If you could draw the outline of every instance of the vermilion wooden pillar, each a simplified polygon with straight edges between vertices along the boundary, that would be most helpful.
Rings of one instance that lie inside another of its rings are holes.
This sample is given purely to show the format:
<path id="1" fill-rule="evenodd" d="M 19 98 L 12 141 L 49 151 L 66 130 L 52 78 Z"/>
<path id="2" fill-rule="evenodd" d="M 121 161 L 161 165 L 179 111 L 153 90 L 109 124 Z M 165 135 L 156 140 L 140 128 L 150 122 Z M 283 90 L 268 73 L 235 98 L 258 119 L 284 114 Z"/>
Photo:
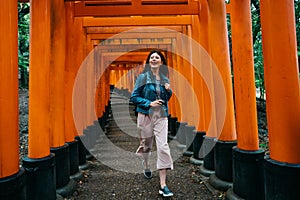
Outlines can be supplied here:
<path id="1" fill-rule="evenodd" d="M 205 93 L 204 88 L 206 89 L 203 78 L 201 75 L 201 53 L 203 49 L 200 42 L 200 27 L 199 16 L 192 16 L 191 33 L 191 38 L 194 40 L 191 40 L 191 59 L 194 66 L 192 66 L 193 82 L 193 90 L 195 91 L 196 99 L 195 105 L 198 109 L 197 116 L 198 120 L 195 123 L 195 130 L 191 133 L 193 133 L 193 154 L 190 158 L 190 163 L 197 165 L 203 165 L 203 155 L 199 153 L 203 143 L 203 137 L 205 134 L 206 127 L 205 126 L 205 106 L 204 97 Z"/>
<path id="2" fill-rule="evenodd" d="M 197 68 L 194 72 L 193 76 L 197 84 L 195 84 L 194 89 L 198 97 L 198 100 L 201 106 L 199 126 L 196 137 L 198 144 L 197 146 L 194 140 L 194 157 L 196 157 L 203 160 L 203 165 L 200 166 L 200 173 L 207 176 L 211 175 L 214 171 L 214 150 L 213 152 L 214 140 L 217 137 L 215 114 L 213 114 L 214 110 L 212 106 L 214 103 L 213 99 L 214 95 L 214 88 L 212 72 L 212 65 L 209 52 L 210 52 L 209 46 L 208 23 L 208 17 L 209 17 L 207 1 L 199 1 L 199 7 L 201 11 L 198 16 L 193 16 L 193 21 L 192 25 L 193 29 L 192 33 L 194 38 L 197 42 L 196 48 L 193 52 L 193 60 L 195 60 Z M 196 56 L 194 52 L 199 53 Z"/>
<path id="3" fill-rule="evenodd" d="M 300 125 L 299 120 L 300 106 L 298 64 L 297 59 L 297 49 L 293 1 L 286 0 L 282 1 L 275 0 L 273 1 L 267 1 L 265 0 L 261 2 L 261 8 L 263 43 L 263 50 L 265 69 L 265 78 L 267 101 L 267 108 L 270 150 L 270 158 L 281 162 L 294 163 L 300 163 L 300 152 L 297 151 L 300 139 L 299 129 Z M 275 19 L 270 21 L 270 18 Z M 284 136 L 281 135 L 284 131 Z M 278 13 L 275 11 L 281 11 Z"/>
<path id="4" fill-rule="evenodd" d="M 24 186 L 24 169 L 19 167 L 19 147 L 18 102 L 18 10 L 17 1 L 12 1 L 4 2 L 4 1 L 0 3 L 0 56 L 1 54 L 0 62 L 0 81 L 1 79 L 0 88 L 0 164 L 0 199 L 6 200 L 13 199 L 25 199 Z"/>
<path id="5" fill-rule="evenodd" d="M 185 142 L 187 149 L 184 153 L 185 156 L 193 156 L 193 142 L 195 135 L 193 132 L 198 124 L 199 120 L 199 109 L 197 97 L 195 93 L 194 86 L 195 82 L 194 79 L 192 61 L 193 57 L 192 56 L 192 42 L 191 37 L 192 39 L 191 26 L 189 25 L 183 27 L 183 35 L 181 36 L 182 50 L 181 54 L 184 58 L 183 61 L 183 65 L 181 73 L 185 80 L 185 84 L 181 86 L 184 92 L 183 100 L 183 114 L 187 116 L 188 125 L 185 130 L 185 136 L 186 140 Z"/>
<path id="6" fill-rule="evenodd" d="M 233 97 L 230 64 L 229 54 L 228 35 L 226 17 L 226 11 L 225 2 L 222 0 L 208 0 L 209 14 L 209 33 L 210 39 L 211 55 L 220 73 L 223 80 L 223 86 L 225 90 L 226 94 L 226 108 L 225 121 L 223 127 L 219 115 L 216 116 L 217 128 L 222 130 L 215 147 L 215 174 L 211 175 L 210 180 L 211 184 L 215 187 L 222 190 L 226 190 L 231 187 L 232 177 L 232 147 L 236 145 L 236 135 L 234 113 Z M 222 100 L 216 97 L 216 109 L 218 109 L 219 103 Z M 215 87 L 215 91 L 218 91 L 220 88 Z"/>
<path id="7" fill-rule="evenodd" d="M 251 150 L 255 151 L 258 150 L 258 131 L 257 122 L 256 99 L 256 91 L 254 73 L 253 47 L 251 21 L 251 17 L 250 0 L 239 0 L 231 2 L 231 11 L 230 16 L 231 20 L 232 42 L 232 51 L 234 75 L 235 102 L 236 112 L 236 121 L 238 141 L 238 148 L 242 150 Z"/>
<path id="8" fill-rule="evenodd" d="M 92 118 L 93 114 L 93 112 L 92 107 L 94 106 L 92 97 L 94 96 L 93 93 L 94 75 L 94 64 L 95 64 L 94 60 L 95 56 L 94 52 L 92 48 L 94 48 L 89 45 L 89 41 L 87 39 L 86 44 L 88 50 L 87 55 L 88 55 L 87 60 L 88 64 L 86 70 L 86 99 L 86 108 L 87 116 L 86 120 L 86 124 L 85 128 L 92 124 L 93 120 Z"/>
<path id="9" fill-rule="evenodd" d="M 169 61 L 172 60 L 171 64 L 173 65 L 171 66 L 173 70 L 170 70 L 169 74 L 170 82 L 171 87 L 173 88 L 173 93 L 171 98 L 170 99 L 169 104 L 171 108 L 171 115 L 178 118 L 176 119 L 178 120 L 182 119 L 181 118 L 180 106 L 178 101 L 178 97 L 179 93 L 177 93 L 174 89 L 176 85 L 177 83 L 178 85 L 178 81 L 173 72 L 177 71 L 178 66 L 179 64 L 177 61 L 177 57 L 175 53 L 171 53 L 173 54 L 170 54 Z M 172 48 L 172 52 L 175 52 L 175 48 L 173 44 Z M 174 40 L 173 38 L 172 43 L 174 43 L 175 38 Z"/>
<path id="10" fill-rule="evenodd" d="M 76 30 L 74 14 L 74 2 L 65 2 L 66 26 L 66 41 L 65 56 L 64 79 L 64 123 L 65 121 L 64 128 L 64 132 L 66 144 L 67 142 L 69 146 L 70 168 L 70 178 L 77 180 L 82 177 L 82 173 L 79 169 L 79 153 L 78 146 L 79 142 L 75 138 L 78 134 L 75 125 L 73 114 L 72 106 L 73 88 L 77 70 L 78 66 L 76 66 L 75 59 L 78 59 L 77 54 L 80 50 L 77 45 L 74 45 L 74 43 L 80 44 L 80 40 L 76 39 L 76 33 L 81 30 Z"/>
<path id="11" fill-rule="evenodd" d="M 196 47 L 192 46 L 192 59 L 196 60 L 195 61 L 196 69 L 193 66 L 193 78 L 194 84 L 193 82 L 195 92 L 197 97 L 198 105 L 199 109 L 200 117 L 196 125 L 197 130 L 201 131 L 205 131 L 206 130 L 206 126 L 205 122 L 206 118 L 205 117 L 206 109 L 204 99 L 204 85 L 203 87 L 204 82 L 202 76 L 201 78 L 200 70 L 202 66 L 201 65 L 201 55 L 198 55 L 194 52 L 201 52 L 201 49 L 194 49 L 198 47 Z M 200 26 L 199 17 L 197 16 L 192 16 L 193 21 L 192 23 L 192 27 L 191 31 L 192 35 L 192 39 L 196 41 L 199 45 L 199 47 L 203 47 L 202 46 L 200 42 Z"/>
<path id="12" fill-rule="evenodd" d="M 50 81 L 50 120 L 50 151 L 55 154 L 56 172 L 56 190 L 61 196 L 66 197 L 70 195 L 74 191 L 76 186 L 75 181 L 70 180 L 70 156 L 69 151 L 70 151 L 68 143 L 65 143 L 65 112 L 64 108 L 65 98 L 65 88 L 61 86 L 65 84 L 65 79 L 66 43 L 66 27 L 65 4 L 63 0 L 52 0 L 51 3 L 50 17 L 50 33 L 51 31 L 50 40 L 50 75 L 49 73 Z"/>
<path id="13" fill-rule="evenodd" d="M 86 108 L 82 101 L 79 100 L 84 97 L 83 92 L 84 91 L 85 91 L 86 86 L 84 80 L 83 81 L 84 76 L 84 72 L 79 70 L 83 70 L 84 69 L 80 67 L 85 64 L 84 61 L 86 53 L 84 45 L 86 40 L 85 39 L 85 33 L 83 27 L 83 19 L 81 18 L 76 17 L 74 20 L 73 28 L 72 45 L 75 49 L 74 53 L 71 58 L 71 60 L 72 58 L 74 63 L 72 67 L 72 70 L 75 76 L 74 84 L 78 82 L 82 83 L 81 84 L 73 86 L 72 87 L 72 101 L 71 103 L 74 121 L 78 136 L 82 136 L 83 134 L 83 130 L 85 127 L 86 112 Z M 81 45 L 78 47 L 77 43 Z"/>
<path id="14" fill-rule="evenodd" d="M 106 70 L 105 73 L 105 90 L 104 90 L 106 95 L 105 102 L 105 109 L 106 107 L 105 111 L 106 117 L 105 121 L 107 120 L 108 112 L 110 101 L 110 92 L 109 77 L 109 70 Z"/>
<path id="15" fill-rule="evenodd" d="M 18 24 L 17 13 L 17 2 L 12 3 L 2 3 L 1 14 L 0 13 L 1 27 L 1 42 L 0 49 L 1 57 L 0 64 L 1 68 L 0 103 L 1 108 L 0 113 L 1 120 L 0 127 L 0 156 L 1 161 L 0 170 L 0 178 L 6 177 L 14 174 L 19 171 L 19 167 L 18 163 L 19 158 L 18 139 L 19 135 L 18 124 L 18 41 L 17 28 Z"/>
<path id="16" fill-rule="evenodd" d="M 299 80 L 297 56 L 297 47 L 295 25 L 294 0 L 261 0 L 261 18 L 263 42 L 264 69 L 265 75 L 266 97 L 267 113 L 270 156 L 265 158 L 265 195 L 266 199 L 297 199 L 299 190 L 298 183 L 300 176 L 300 153 L 299 149 L 300 135 L 300 99 Z"/>
<path id="17" fill-rule="evenodd" d="M 178 121 L 184 121 L 182 111 L 182 104 L 181 100 L 182 96 L 182 92 L 180 88 L 181 83 L 181 79 L 177 76 L 179 75 L 175 75 L 173 79 L 174 79 L 174 82 L 172 86 L 174 95 L 177 97 L 175 102 L 176 116 L 178 117 Z M 176 52 L 179 48 L 178 49 L 177 45 L 173 45 L 173 50 L 171 51 L 175 52 L 175 54 L 172 55 L 174 56 L 173 58 L 174 62 L 173 63 L 175 64 L 174 68 L 176 71 L 176 72 L 180 74 L 180 68 L 182 68 L 182 59 L 177 55 Z M 172 42 L 176 43 L 177 40 L 178 42 L 178 35 Z M 177 88 L 177 91 L 174 89 Z"/>
<path id="18" fill-rule="evenodd" d="M 202 50 L 201 51 L 201 74 L 203 79 L 205 80 L 203 86 L 203 101 L 205 105 L 204 121 L 205 133 L 203 137 L 203 144 L 199 152 L 203 158 L 203 165 L 200 166 L 200 172 L 202 175 L 209 176 L 214 173 L 214 148 L 215 140 L 218 135 L 217 131 L 216 118 L 216 109 L 215 99 L 216 101 L 214 86 L 213 69 L 214 65 L 213 65 L 211 57 L 211 53 L 209 31 L 209 13 L 208 2 L 205 0 L 201 0 L 199 6 L 201 10 L 198 16 L 199 22 L 199 42 L 201 45 Z"/>
<path id="19" fill-rule="evenodd" d="M 51 56 L 51 13 L 56 9 L 51 6 L 52 0 L 38 1 L 40 0 L 32 0 L 30 7 L 31 22 L 30 27 L 30 65 L 29 88 L 29 119 L 28 150 L 28 157 L 25 157 L 23 161 L 23 166 L 25 169 L 27 174 L 26 183 L 26 194 L 28 199 L 56 199 L 55 167 L 54 154 L 50 154 L 50 116 L 51 118 L 50 105 L 50 70 L 51 66 L 50 62 Z"/>
<path id="20" fill-rule="evenodd" d="M 253 52 L 252 30 L 250 0 L 237 0 L 230 3 L 231 10 L 230 14 L 232 39 L 232 52 L 234 75 L 235 102 L 236 114 L 237 135 L 238 140 L 237 147 L 234 147 L 233 154 L 233 189 L 228 189 L 226 196 L 231 197 L 237 195 L 242 198 L 247 199 L 264 199 L 263 170 L 263 164 L 264 150 L 259 149 L 258 142 L 257 111 L 256 113 L 256 90 L 255 86 Z"/>
<path id="21" fill-rule="evenodd" d="M 65 73 L 65 107 L 65 140 L 68 142 L 72 142 L 77 134 L 77 131 L 74 122 L 73 114 L 72 109 L 72 97 L 73 87 L 76 75 L 77 70 L 75 66 L 74 56 L 79 49 L 76 45 L 74 45 L 75 41 L 79 42 L 75 39 L 75 31 L 79 30 L 75 30 L 74 26 L 75 22 L 73 10 L 74 3 L 72 2 L 67 2 L 65 3 L 66 11 L 66 61 L 64 71 L 65 69 L 64 75 Z"/>
<path id="22" fill-rule="evenodd" d="M 95 110 L 97 117 L 97 119 L 99 119 L 101 115 L 101 110 L 99 105 L 101 100 L 101 86 L 99 80 L 99 76 L 101 63 L 100 56 L 99 57 L 100 53 L 100 52 L 97 47 L 95 48 L 96 54 L 96 65 L 95 63 L 96 71 L 96 78 L 95 82 L 96 86 L 96 91 L 94 97 L 95 95 L 95 101 L 94 106 L 95 104 Z"/>
<path id="23" fill-rule="evenodd" d="M 51 33 L 50 66 L 50 104 L 50 147 L 55 148 L 64 146 L 65 142 L 65 133 L 64 101 L 65 98 L 64 87 L 61 86 L 65 83 L 65 72 L 66 42 L 66 27 L 65 12 L 64 1 L 60 0 L 53 0 L 52 5 L 55 9 L 55 13 L 53 10 L 51 13 Z"/>
<path id="24" fill-rule="evenodd" d="M 30 68 L 29 91 L 30 96 L 29 101 L 29 133 L 28 158 L 42 158 L 50 155 L 50 109 L 50 49 L 51 43 L 50 36 L 51 38 L 50 25 L 50 8 L 51 0 L 44 1 L 43 3 L 33 0 L 31 3 L 31 16 L 30 39 Z M 44 45 L 40 45 L 42 41 Z M 43 130 L 43 134 L 39 133 Z"/>
<path id="25" fill-rule="evenodd" d="M 189 54 L 191 51 L 189 41 L 185 38 L 187 37 L 180 34 L 177 38 L 177 45 L 178 50 L 177 51 L 181 61 L 181 65 L 179 66 L 180 84 L 179 86 L 181 94 L 181 101 L 180 103 L 182 108 L 182 112 L 183 122 L 187 122 L 190 125 L 196 125 L 194 121 L 193 112 L 194 111 L 193 106 L 194 102 L 193 101 L 193 95 L 191 92 L 193 88 L 193 83 L 192 68 L 190 62 L 191 58 Z M 184 29 L 183 34 L 189 35 L 187 34 L 189 34 L 186 26 L 182 28 Z"/>
<path id="26" fill-rule="evenodd" d="M 175 101 L 176 103 L 179 102 L 178 103 L 175 108 L 176 108 L 176 116 L 178 117 L 178 121 L 176 125 L 177 129 L 176 140 L 177 138 L 178 143 L 177 147 L 182 150 L 186 149 L 186 139 L 185 128 L 188 123 L 188 115 L 189 106 L 185 106 L 187 105 L 187 98 L 186 100 L 187 91 L 188 87 L 186 78 L 184 75 L 184 70 L 188 70 L 184 64 L 186 64 L 185 63 L 182 56 L 183 54 L 183 44 L 181 32 L 176 34 L 176 38 L 177 39 L 173 40 L 174 44 L 174 49 L 173 51 L 175 54 L 176 63 L 174 77 L 174 82 L 172 86 L 173 90 L 173 95 L 176 95 L 178 101 Z"/>
<path id="27" fill-rule="evenodd" d="M 236 135 L 234 113 L 233 100 L 232 83 L 230 66 L 229 51 L 229 46 L 227 36 L 228 33 L 227 28 L 226 17 L 225 2 L 218 0 L 209 0 L 208 2 L 210 18 L 209 30 L 210 38 L 210 42 L 211 54 L 212 58 L 216 65 L 222 77 L 224 86 L 226 93 L 226 101 L 227 103 L 225 123 L 224 124 L 221 135 L 218 136 L 219 140 L 226 141 L 231 141 L 236 140 Z"/>

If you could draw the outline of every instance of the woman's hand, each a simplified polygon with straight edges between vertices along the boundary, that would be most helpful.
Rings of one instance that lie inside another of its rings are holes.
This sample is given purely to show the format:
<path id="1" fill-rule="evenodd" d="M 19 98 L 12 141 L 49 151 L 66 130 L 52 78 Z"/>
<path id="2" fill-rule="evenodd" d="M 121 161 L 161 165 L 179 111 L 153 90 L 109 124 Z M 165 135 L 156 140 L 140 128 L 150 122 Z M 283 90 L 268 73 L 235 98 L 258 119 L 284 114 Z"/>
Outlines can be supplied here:
<path id="1" fill-rule="evenodd" d="M 170 84 L 169 83 L 165 83 L 164 86 L 167 91 L 171 89 L 170 86 Z"/>
<path id="2" fill-rule="evenodd" d="M 164 102 L 164 101 L 160 99 L 161 100 L 156 100 L 151 102 L 150 105 L 150 107 L 154 107 L 161 106 Z"/>

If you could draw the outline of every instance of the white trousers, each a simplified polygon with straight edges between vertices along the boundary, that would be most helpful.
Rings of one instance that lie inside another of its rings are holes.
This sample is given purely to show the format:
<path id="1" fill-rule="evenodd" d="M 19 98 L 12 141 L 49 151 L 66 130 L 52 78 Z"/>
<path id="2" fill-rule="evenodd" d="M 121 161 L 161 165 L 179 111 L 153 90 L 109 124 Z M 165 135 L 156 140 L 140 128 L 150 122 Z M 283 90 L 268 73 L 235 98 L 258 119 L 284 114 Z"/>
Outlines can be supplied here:
<path id="1" fill-rule="evenodd" d="M 151 116 L 140 113 L 138 113 L 137 122 L 137 126 L 138 132 L 140 139 L 140 145 L 137 150 L 136 153 L 147 157 L 152 150 L 153 142 L 153 137 L 155 136 L 156 145 L 157 149 L 157 169 L 173 169 L 173 162 L 171 157 L 170 150 L 168 143 L 168 121 L 167 117 L 160 117 L 160 111 L 154 111 Z"/>

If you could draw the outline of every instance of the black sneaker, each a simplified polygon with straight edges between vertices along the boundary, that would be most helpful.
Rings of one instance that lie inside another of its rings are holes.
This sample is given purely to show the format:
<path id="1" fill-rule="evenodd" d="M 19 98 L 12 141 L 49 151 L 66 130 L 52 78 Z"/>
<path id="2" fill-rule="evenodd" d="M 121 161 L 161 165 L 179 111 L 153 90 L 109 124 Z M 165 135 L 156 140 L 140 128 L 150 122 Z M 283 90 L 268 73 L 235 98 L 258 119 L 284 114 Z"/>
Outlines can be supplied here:
<path id="1" fill-rule="evenodd" d="M 146 169 L 145 168 L 144 173 L 145 178 L 150 179 L 152 178 L 152 171 L 150 169 Z"/>
<path id="2" fill-rule="evenodd" d="M 152 173 L 151 169 L 147 168 L 148 169 L 144 169 L 143 173 L 145 178 L 150 179 L 152 178 Z M 142 162 L 143 167 L 145 167 L 144 160 Z"/>
<path id="3" fill-rule="evenodd" d="M 174 195 L 173 192 L 171 192 L 167 186 L 163 186 L 165 187 L 162 189 L 160 187 L 159 192 L 159 194 L 163 195 L 163 197 L 170 197 Z"/>

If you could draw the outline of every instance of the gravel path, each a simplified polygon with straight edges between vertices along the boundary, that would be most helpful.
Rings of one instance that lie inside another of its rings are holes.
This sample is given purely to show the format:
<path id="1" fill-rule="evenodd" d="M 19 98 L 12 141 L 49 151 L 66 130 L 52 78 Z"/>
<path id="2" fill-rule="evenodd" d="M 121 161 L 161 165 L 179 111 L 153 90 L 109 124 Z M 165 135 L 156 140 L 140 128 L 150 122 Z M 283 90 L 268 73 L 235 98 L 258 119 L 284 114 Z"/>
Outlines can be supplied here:
<path id="1" fill-rule="evenodd" d="M 134 156 L 129 162 L 136 163 L 132 169 L 126 171 L 110 168 L 111 165 L 105 161 L 110 160 L 117 161 L 119 166 L 127 164 L 117 159 L 121 155 L 108 154 L 110 157 L 104 161 L 99 150 L 103 152 L 105 145 L 98 143 L 93 154 L 96 158 L 88 161 L 91 166 L 87 169 L 82 171 L 84 175 L 83 179 L 78 183 L 79 187 L 71 198 L 65 198 L 65 200 L 91 200 L 114 199 L 163 199 L 158 193 L 159 183 L 158 171 L 154 171 L 153 177 L 150 181 L 143 177 L 141 165 L 140 161 L 136 161 Z M 208 178 L 203 176 L 199 172 L 199 166 L 189 163 L 189 157 L 183 156 L 178 156 L 174 163 L 174 170 L 168 172 L 168 178 L 167 180 L 169 188 L 174 192 L 174 197 L 169 199 L 182 199 L 186 200 L 193 199 L 201 199 L 205 200 L 218 199 L 224 199 L 224 193 L 213 189 L 208 183 Z M 135 127 L 125 126 L 118 127 L 123 122 L 118 120 L 122 119 L 126 125 L 126 120 L 134 121 L 136 117 L 132 117 L 132 110 L 130 110 L 130 118 L 125 119 L 121 117 L 124 110 L 120 110 L 118 106 L 114 106 L 117 110 L 113 110 L 114 118 L 109 122 L 109 126 L 105 135 L 114 145 L 128 152 L 134 152 L 138 145 L 138 140 L 132 135 L 135 130 Z M 27 154 L 28 144 L 28 90 L 20 90 L 19 94 L 20 122 L 20 158 Z M 259 136 L 261 147 L 265 149 L 268 155 L 268 143 L 266 118 L 264 101 L 258 101 L 258 116 Z M 126 103 L 126 99 L 119 99 Z M 173 155 L 179 152 L 173 151 Z M 128 116 L 128 110 L 125 109 Z"/>
<path id="2" fill-rule="evenodd" d="M 88 161 L 91 165 L 89 169 L 84 171 L 84 179 L 80 182 L 80 186 L 77 191 L 71 199 L 82 200 L 115 199 L 163 199 L 158 193 L 159 185 L 159 176 L 158 171 L 153 171 L 153 177 L 151 180 L 145 179 L 142 173 L 142 168 L 140 160 L 134 153 L 138 145 L 138 139 L 135 137 L 136 127 L 134 114 L 132 105 L 128 107 L 128 100 L 116 97 L 112 99 L 112 116 L 107 129 L 107 132 L 93 149 L 94 160 Z M 167 181 L 170 189 L 174 192 L 174 196 L 169 199 L 203 199 L 207 200 L 218 199 L 223 199 L 224 194 L 209 187 L 208 182 L 208 178 L 201 175 L 198 170 L 199 167 L 189 163 L 189 157 L 182 156 L 179 151 L 174 150 L 172 153 L 176 159 L 174 163 L 174 170 L 168 171 Z M 115 148 L 119 148 L 120 152 L 113 153 Z M 155 169 L 155 157 L 152 168 Z M 103 137 L 110 140 L 108 141 L 104 140 Z M 128 159 L 121 159 L 127 156 Z M 112 145 L 106 145 L 111 142 Z"/>

